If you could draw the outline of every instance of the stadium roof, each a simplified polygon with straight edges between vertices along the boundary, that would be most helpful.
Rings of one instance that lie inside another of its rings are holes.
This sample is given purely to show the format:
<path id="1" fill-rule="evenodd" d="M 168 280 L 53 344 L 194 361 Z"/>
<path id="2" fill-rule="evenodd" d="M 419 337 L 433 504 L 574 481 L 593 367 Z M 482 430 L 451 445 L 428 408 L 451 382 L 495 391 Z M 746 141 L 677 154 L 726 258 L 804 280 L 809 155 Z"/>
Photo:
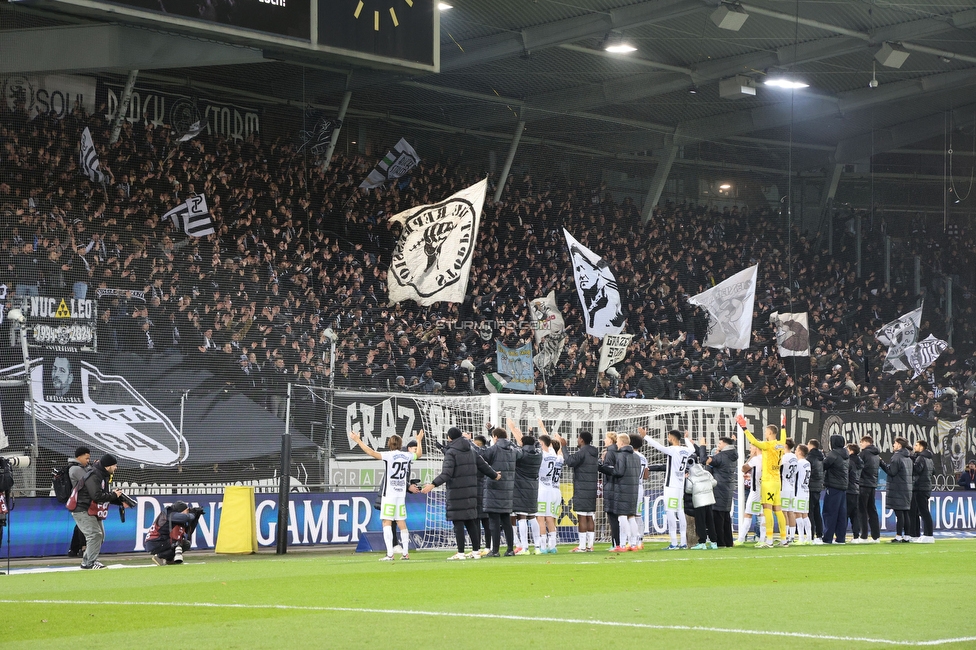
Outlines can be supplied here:
<path id="1" fill-rule="evenodd" d="M 162 45 L 151 60 L 115 53 L 102 63 L 87 61 L 89 70 L 118 72 L 137 67 L 145 77 L 282 101 L 338 106 L 344 90 L 352 90 L 351 113 L 510 140 L 518 122 L 525 122 L 525 136 L 606 158 L 665 160 L 681 146 L 707 142 L 713 155 L 732 152 L 740 165 L 782 167 L 787 144 L 793 141 L 793 169 L 823 169 L 937 138 L 940 144 L 947 125 L 968 126 L 976 121 L 976 3 L 947 0 L 920 2 L 751 0 L 732 7 L 713 0 L 452 0 L 453 8 L 440 12 L 441 73 L 421 74 L 362 68 L 347 60 L 300 56 L 290 52 L 209 43 L 189 59 Z M 740 75 L 755 87 L 755 96 L 720 97 L 719 82 Z M 4 8 L 3 29 L 27 26 L 52 15 Z M 718 27 L 714 14 L 721 6 L 747 17 L 738 32 Z M 764 85 L 764 81 L 784 74 L 810 85 L 794 92 Z M 602 49 L 608 37 L 624 39 L 637 49 L 629 54 L 611 54 Z M 907 59 L 897 68 L 881 64 L 881 48 Z M 154 30 L 142 30 L 150 40 L 165 36 Z M 34 39 L 56 36 L 35 28 Z"/>

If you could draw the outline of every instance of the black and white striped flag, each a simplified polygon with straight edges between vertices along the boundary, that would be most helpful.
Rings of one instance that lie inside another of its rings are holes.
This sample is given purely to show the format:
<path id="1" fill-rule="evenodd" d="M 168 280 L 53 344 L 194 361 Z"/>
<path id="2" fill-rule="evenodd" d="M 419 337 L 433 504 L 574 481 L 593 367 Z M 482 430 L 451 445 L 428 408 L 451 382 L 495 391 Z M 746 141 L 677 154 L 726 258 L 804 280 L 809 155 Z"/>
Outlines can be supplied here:
<path id="1" fill-rule="evenodd" d="M 402 137 L 392 150 L 386 154 L 359 187 L 366 189 L 371 189 L 397 179 L 406 174 L 418 164 L 420 160 L 418 154 Z"/>
<path id="2" fill-rule="evenodd" d="M 194 237 L 201 237 L 214 234 L 215 229 L 206 199 L 202 194 L 191 197 L 165 214 L 162 220 L 171 219 L 176 227 L 183 230 L 188 235 Z"/>
<path id="3" fill-rule="evenodd" d="M 948 346 L 946 341 L 938 339 L 930 334 L 926 339 L 922 341 L 909 346 L 904 351 L 904 357 L 914 373 L 913 380 L 920 375 L 935 362 Z"/>
<path id="4" fill-rule="evenodd" d="M 80 164 L 82 169 L 85 174 L 91 181 L 100 183 L 105 181 L 105 174 L 99 170 L 100 166 L 89 128 L 85 127 L 81 137 L 80 158 Z"/>

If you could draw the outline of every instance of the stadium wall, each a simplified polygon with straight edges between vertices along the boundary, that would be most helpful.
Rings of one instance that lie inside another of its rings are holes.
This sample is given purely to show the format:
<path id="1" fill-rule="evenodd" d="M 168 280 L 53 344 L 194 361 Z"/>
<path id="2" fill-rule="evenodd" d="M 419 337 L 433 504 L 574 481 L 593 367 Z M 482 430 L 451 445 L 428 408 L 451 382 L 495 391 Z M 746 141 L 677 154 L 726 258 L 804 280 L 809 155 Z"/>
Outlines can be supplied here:
<path id="1" fill-rule="evenodd" d="M 364 533 L 381 531 L 381 521 L 372 506 L 374 492 L 325 492 L 294 494 L 290 501 L 289 545 L 299 547 L 333 546 L 357 544 Z M 17 500 L 8 531 L 10 557 L 63 557 L 70 542 L 74 522 L 63 506 L 52 498 L 22 498 Z M 137 497 L 138 507 L 122 523 L 114 510 L 105 522 L 106 534 L 103 553 L 132 553 L 145 551 L 143 540 L 154 519 L 173 498 Z M 935 531 L 957 535 L 976 532 L 976 492 L 934 492 L 930 501 Z M 206 509 L 206 513 L 193 539 L 193 549 L 212 550 L 217 540 L 222 502 L 222 495 L 188 495 L 179 497 Z M 277 503 L 275 495 L 257 495 L 255 510 L 259 547 L 268 548 L 275 546 Z M 426 500 L 422 495 L 407 495 L 407 520 L 412 539 L 423 539 Z M 650 534 L 662 534 L 665 530 L 663 496 L 654 505 L 648 527 Z M 881 530 L 892 531 L 895 523 L 894 512 L 886 508 L 886 493 L 878 492 L 875 507 L 884 508 Z M 575 517 L 570 513 L 560 518 L 560 542 L 569 542 L 575 538 Z M 572 496 L 564 493 L 564 503 Z M 0 557 L 6 557 L 6 549 Z"/>

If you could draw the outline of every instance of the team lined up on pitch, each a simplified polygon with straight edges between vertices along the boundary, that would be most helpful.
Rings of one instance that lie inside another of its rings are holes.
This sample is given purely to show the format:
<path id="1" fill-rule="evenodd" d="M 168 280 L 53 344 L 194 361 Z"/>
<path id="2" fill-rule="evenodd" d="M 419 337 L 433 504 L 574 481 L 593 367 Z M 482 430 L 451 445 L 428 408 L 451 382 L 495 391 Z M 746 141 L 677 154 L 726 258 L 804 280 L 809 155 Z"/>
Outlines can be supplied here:
<path id="1" fill-rule="evenodd" d="M 540 419 L 538 437 L 523 433 L 513 420 L 507 419 L 507 430 L 486 424 L 491 439 L 449 428 L 441 473 L 425 486 L 410 480 L 410 464 L 421 457 L 422 430 L 403 452 L 399 435 L 390 437 L 389 451 L 378 452 L 368 447 L 356 432 L 348 434 L 367 454 L 385 463 L 385 476 L 379 500 L 386 550 L 384 561 L 409 558 L 409 534 L 406 528 L 406 492 L 428 492 L 446 485 L 446 518 L 453 523 L 457 548 L 450 561 L 501 556 L 502 532 L 507 546 L 504 556 L 557 553 L 557 522 L 562 501 L 560 482 L 563 467 L 573 468 L 573 506 L 578 519 L 579 544 L 570 552 L 583 553 L 594 551 L 597 503 L 601 479 L 603 503 L 612 539 L 609 552 L 639 551 L 644 549 L 643 512 L 644 482 L 654 470 L 664 473 L 663 497 L 670 544 L 664 550 L 707 550 L 744 544 L 755 515 L 759 519 L 756 548 L 811 544 L 844 544 L 849 520 L 855 543 L 880 542 L 879 518 L 874 502 L 879 466 L 888 474 L 888 503 L 896 512 L 897 536 L 891 541 L 933 543 L 932 521 L 926 506 L 931 492 L 932 456 L 925 441 L 916 442 L 915 454 L 909 456 L 907 440 L 897 439 L 891 463 L 883 463 L 870 437 L 864 436 L 859 446 L 844 444 L 843 436 L 830 436 L 831 449 L 824 455 L 816 438 L 799 445 L 787 438 L 785 413 L 780 427 L 766 425 L 764 440 L 756 439 L 741 413 L 735 420 L 751 446 L 751 457 L 740 466 L 734 438 L 722 437 L 711 455 L 703 438 L 695 445 L 689 431 L 670 430 L 660 442 L 639 427 L 634 434 L 607 432 L 603 454 L 598 451 L 589 432 L 580 432 L 577 450 L 570 452 L 567 440 L 556 434 L 550 436 Z M 743 524 L 734 540 L 731 515 L 737 471 L 742 471 L 749 490 Z M 640 450 L 646 444 L 665 455 L 663 464 L 650 464 Z M 696 539 L 689 539 L 687 513 L 694 521 Z M 472 548 L 466 553 L 466 533 Z M 487 539 L 482 549 L 482 528 Z"/>

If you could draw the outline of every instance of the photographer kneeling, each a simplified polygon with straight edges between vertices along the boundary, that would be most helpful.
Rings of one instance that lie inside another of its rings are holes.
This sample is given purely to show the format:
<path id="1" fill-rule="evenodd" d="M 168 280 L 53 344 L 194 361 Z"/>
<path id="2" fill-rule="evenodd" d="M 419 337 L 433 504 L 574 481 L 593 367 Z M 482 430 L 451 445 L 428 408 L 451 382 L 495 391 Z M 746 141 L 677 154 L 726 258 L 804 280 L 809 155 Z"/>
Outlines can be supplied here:
<path id="1" fill-rule="evenodd" d="M 168 507 L 157 517 L 146 536 L 145 542 L 146 550 L 151 553 L 153 562 L 160 566 L 168 564 L 183 564 L 183 551 L 190 549 L 190 540 L 195 530 L 199 517 L 204 514 L 203 508 L 196 507 L 191 508 L 184 501 L 177 501 Z"/>

